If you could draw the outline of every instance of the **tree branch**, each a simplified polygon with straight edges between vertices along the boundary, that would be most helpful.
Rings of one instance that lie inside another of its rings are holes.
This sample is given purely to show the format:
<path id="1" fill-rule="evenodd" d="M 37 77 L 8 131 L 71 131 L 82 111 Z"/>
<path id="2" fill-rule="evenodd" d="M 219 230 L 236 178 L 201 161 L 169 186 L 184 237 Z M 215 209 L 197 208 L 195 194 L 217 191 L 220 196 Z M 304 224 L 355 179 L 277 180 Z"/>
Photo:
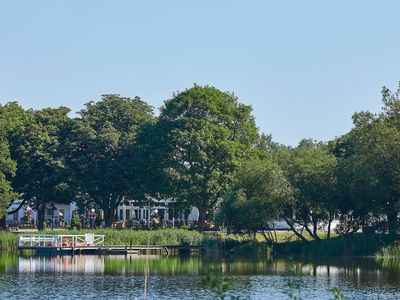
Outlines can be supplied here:
<path id="1" fill-rule="evenodd" d="M 26 202 L 28 200 L 24 199 L 19 206 L 15 209 L 11 211 L 9 211 L 8 210 L 7 215 L 11 215 L 19 211 Z M 7 208 L 11 207 L 12 203 L 11 205 Z"/>

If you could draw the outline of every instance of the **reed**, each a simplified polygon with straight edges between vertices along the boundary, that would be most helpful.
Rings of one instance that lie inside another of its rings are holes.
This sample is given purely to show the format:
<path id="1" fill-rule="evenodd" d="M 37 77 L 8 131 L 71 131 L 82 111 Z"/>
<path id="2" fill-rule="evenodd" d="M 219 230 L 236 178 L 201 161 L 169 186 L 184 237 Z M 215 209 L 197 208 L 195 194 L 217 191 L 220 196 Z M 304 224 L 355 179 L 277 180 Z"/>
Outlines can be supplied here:
<path id="1" fill-rule="evenodd" d="M 400 240 L 394 240 L 379 249 L 376 254 L 376 257 L 381 258 L 400 258 Z"/>
<path id="2" fill-rule="evenodd" d="M 278 256 L 299 256 L 306 257 L 329 256 L 385 256 L 389 254 L 392 256 L 400 256 L 400 247 L 397 241 L 398 238 L 392 238 L 387 235 L 381 234 L 354 234 L 347 236 L 340 236 L 333 238 L 307 242 L 299 241 L 283 243 L 280 243 L 274 246 L 274 254 Z"/>
<path id="3" fill-rule="evenodd" d="M 18 245 L 18 236 L 8 231 L 1 231 L 0 229 L 0 250 L 5 250 L 16 249 Z"/>
<path id="4" fill-rule="evenodd" d="M 105 245 L 178 245 L 205 246 L 208 251 L 217 251 L 221 253 L 256 255 L 256 254 L 271 255 L 279 257 L 297 256 L 306 257 L 336 256 L 340 257 L 351 256 L 400 257 L 400 237 L 391 238 L 387 235 L 379 234 L 355 234 L 348 236 L 340 236 L 328 239 L 324 239 L 319 241 L 310 241 L 306 242 L 300 241 L 281 242 L 272 246 L 262 242 L 258 242 L 253 239 L 249 239 L 239 235 L 229 235 L 218 233 L 203 233 L 196 231 L 185 229 L 167 228 L 169 229 L 147 230 L 119 230 L 111 229 L 79 230 L 47 230 L 36 233 L 49 234 L 75 234 L 82 235 L 86 233 L 102 234 L 105 235 Z M 0 250 L 12 250 L 17 249 L 18 241 L 18 235 L 7 231 L 0 231 Z"/>
<path id="5" fill-rule="evenodd" d="M 201 245 L 206 242 L 208 235 L 206 235 L 197 231 L 190 231 L 186 229 L 171 229 L 145 230 L 125 230 L 103 229 L 97 229 L 93 230 L 47 230 L 34 233 L 39 234 L 58 234 L 81 235 L 88 233 L 92 233 L 101 235 L 105 235 L 105 244 L 110 245 L 192 245 Z M 0 249 L 16 249 L 18 244 L 18 235 L 7 231 L 0 231 Z M 214 237 L 210 235 L 210 240 L 214 238 Z"/>

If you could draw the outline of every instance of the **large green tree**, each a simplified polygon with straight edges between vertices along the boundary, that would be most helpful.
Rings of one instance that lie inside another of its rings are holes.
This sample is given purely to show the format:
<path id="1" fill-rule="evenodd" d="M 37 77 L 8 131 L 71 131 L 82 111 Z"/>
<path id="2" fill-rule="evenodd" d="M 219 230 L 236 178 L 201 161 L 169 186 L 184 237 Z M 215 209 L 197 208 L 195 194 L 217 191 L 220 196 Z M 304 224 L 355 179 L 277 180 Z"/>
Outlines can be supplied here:
<path id="1" fill-rule="evenodd" d="M 7 212 L 7 208 L 9 207 L 10 203 L 17 195 L 13 190 L 11 184 L 11 178 L 15 175 L 16 169 L 16 162 L 11 159 L 9 148 L 8 137 L 8 133 L 11 126 L 10 120 L 7 116 L 6 112 L 6 108 L 0 105 L 0 219 L 2 219 L 6 216 Z"/>
<path id="2" fill-rule="evenodd" d="M 136 139 L 138 128 L 148 122 L 152 122 L 154 118 L 153 113 L 153 108 L 143 101 L 139 97 L 131 98 L 122 97 L 118 95 L 113 94 L 109 95 L 103 95 L 100 101 L 87 103 L 84 109 L 79 112 L 80 116 L 73 133 L 74 137 L 69 145 L 69 166 L 74 174 L 74 185 L 78 203 L 81 207 L 96 206 L 102 209 L 105 215 L 104 219 L 106 226 L 111 226 L 114 219 L 117 207 L 124 201 L 132 198 L 139 194 L 139 177 L 135 171 Z"/>
<path id="3" fill-rule="evenodd" d="M 0 226 L 4 227 L 6 223 L 6 214 L 11 214 L 16 211 L 7 211 L 10 206 L 12 205 L 13 201 L 17 199 L 19 195 L 13 189 L 11 185 L 11 181 L 16 172 L 16 162 L 11 157 L 9 146 L 9 135 L 21 126 L 24 113 L 24 110 L 15 102 L 8 102 L 4 106 L 0 105 Z"/>
<path id="4" fill-rule="evenodd" d="M 287 223 L 298 237 L 304 240 L 303 232 L 307 233 L 314 239 L 320 239 L 318 232 L 322 223 L 328 225 L 328 237 L 330 233 L 330 226 L 334 218 L 336 210 L 335 206 L 336 190 L 336 168 L 337 162 L 335 156 L 329 152 L 327 146 L 322 143 L 316 143 L 311 140 L 302 140 L 296 148 L 285 147 L 281 148 L 277 158 L 294 189 L 294 205 L 288 208 L 284 217 Z"/>
<path id="5" fill-rule="evenodd" d="M 17 197 L 17 193 L 13 192 L 10 180 L 15 174 L 16 168 L 16 163 L 11 159 L 10 155 L 8 142 L 4 139 L 0 139 L 0 219 L 4 218 L 7 213 L 7 209 L 11 201 L 16 197 Z"/>
<path id="6" fill-rule="evenodd" d="M 20 123 L 9 133 L 8 138 L 10 146 L 11 157 L 16 161 L 18 166 L 16 174 L 12 181 L 12 185 L 17 191 L 21 193 L 21 198 L 33 208 L 38 211 L 38 228 L 43 230 L 44 224 L 45 211 L 49 204 L 53 202 L 67 202 L 70 200 L 69 183 L 69 177 L 65 165 L 65 145 L 64 140 L 67 138 L 71 124 L 71 119 L 68 117 L 69 109 L 64 107 L 58 108 L 50 108 L 39 110 L 29 110 L 22 113 L 23 117 L 19 119 Z"/>
<path id="7" fill-rule="evenodd" d="M 276 241 L 275 236 L 271 234 L 275 230 L 274 222 L 282 217 L 286 209 L 292 205 L 293 199 L 293 189 L 284 175 L 280 167 L 270 159 L 252 159 L 243 164 L 235 176 L 235 180 L 228 192 L 226 198 L 219 211 L 223 221 L 226 226 L 236 232 L 254 234 L 260 232 L 268 242 Z"/>
<path id="8" fill-rule="evenodd" d="M 396 233 L 398 226 L 398 216 L 400 201 L 400 89 L 393 93 L 385 87 L 382 92 L 383 98 L 383 111 L 378 115 L 368 112 L 355 113 L 353 117 L 354 127 L 348 134 L 336 140 L 333 147 L 336 155 L 340 158 L 344 177 L 341 181 L 341 186 L 347 193 L 346 201 L 348 205 L 341 207 L 345 215 L 348 210 L 364 217 L 360 219 L 360 225 L 364 224 L 369 221 L 368 215 L 378 217 L 386 214 L 389 232 L 392 235 Z"/>
<path id="9" fill-rule="evenodd" d="M 206 219 L 207 212 L 212 212 L 218 202 L 222 200 L 233 177 L 233 173 L 243 159 L 248 157 L 254 149 L 254 145 L 257 139 L 257 131 L 251 107 L 238 102 L 237 97 L 230 93 L 223 92 L 213 87 L 195 85 L 194 87 L 178 93 L 165 102 L 156 124 L 147 127 L 141 134 L 141 157 L 143 173 L 153 174 L 157 186 L 151 183 L 147 191 L 153 195 L 162 195 L 173 199 L 183 207 L 197 207 L 199 211 L 199 229 L 202 230 Z"/>

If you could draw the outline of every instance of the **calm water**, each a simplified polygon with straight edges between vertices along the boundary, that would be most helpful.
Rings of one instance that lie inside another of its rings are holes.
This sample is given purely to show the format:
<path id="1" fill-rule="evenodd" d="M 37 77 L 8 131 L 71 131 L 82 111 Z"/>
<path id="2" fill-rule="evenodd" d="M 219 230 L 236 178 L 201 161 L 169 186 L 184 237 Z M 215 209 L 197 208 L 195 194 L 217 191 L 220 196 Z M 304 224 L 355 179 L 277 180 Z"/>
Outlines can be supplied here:
<path id="1" fill-rule="evenodd" d="M 54 257 L 20 256 L 8 253 L 0 253 L 0 299 L 120 299 L 215 299 L 215 292 L 209 287 L 204 287 L 203 277 L 211 271 L 225 277 L 216 276 L 217 283 L 222 277 L 230 282 L 231 295 L 249 299 L 289 299 L 289 293 L 296 293 L 295 289 L 289 287 L 289 282 L 300 285 L 300 294 L 303 299 L 334 299 L 333 294 L 327 290 L 331 287 L 339 287 L 347 299 L 400 299 L 400 262 L 391 260 L 379 261 L 372 259 L 335 259 L 316 261 L 299 261 L 256 259 L 208 259 L 196 257 L 128 256 L 62 256 Z"/>

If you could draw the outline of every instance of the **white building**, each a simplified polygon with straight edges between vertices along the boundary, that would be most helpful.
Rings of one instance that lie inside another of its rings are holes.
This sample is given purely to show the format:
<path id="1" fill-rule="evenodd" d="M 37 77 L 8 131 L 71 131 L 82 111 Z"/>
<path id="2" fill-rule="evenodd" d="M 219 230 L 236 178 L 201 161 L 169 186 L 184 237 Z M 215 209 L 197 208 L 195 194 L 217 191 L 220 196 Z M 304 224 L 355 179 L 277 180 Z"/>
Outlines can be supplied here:
<path id="1" fill-rule="evenodd" d="M 189 211 L 185 212 L 183 211 L 179 213 L 176 218 L 169 214 L 168 209 L 168 205 L 173 202 L 169 200 L 159 200 L 161 201 L 152 200 L 150 205 L 144 205 L 137 202 L 137 201 L 132 200 L 124 203 L 118 207 L 116 215 L 117 219 L 122 221 L 135 220 L 139 221 L 142 220 L 149 222 L 151 216 L 155 213 L 163 220 L 167 220 L 171 221 L 176 220 L 182 220 L 186 222 L 190 222 L 197 221 L 199 216 L 199 212 L 197 208 L 193 208 Z"/>
<path id="2" fill-rule="evenodd" d="M 77 208 L 75 202 L 68 204 L 62 204 L 55 202 L 53 203 L 48 203 L 46 207 L 45 216 L 45 221 L 51 224 L 52 220 L 56 220 L 60 221 L 61 220 L 65 222 L 67 221 L 71 225 L 72 213 Z M 38 218 L 38 214 L 37 211 L 33 210 L 28 206 L 24 205 L 18 211 L 13 214 L 7 216 L 6 219 L 7 223 L 11 224 L 15 222 L 19 222 L 25 215 L 29 210 L 31 214 L 32 221 L 36 223 Z M 8 210 L 8 211 L 12 211 L 18 208 L 21 204 L 23 200 L 15 200 Z"/>
<path id="3" fill-rule="evenodd" d="M 147 225 L 154 213 L 156 213 L 159 218 L 166 221 L 177 221 L 192 222 L 198 220 L 199 213 L 197 208 L 192 208 L 191 211 L 181 212 L 176 215 L 175 218 L 168 213 L 168 204 L 172 202 L 169 200 L 156 201 L 152 200 L 150 205 L 144 205 L 132 200 L 133 201 L 128 201 L 118 207 L 116 213 L 116 220 L 125 221 L 131 220 L 134 221 L 144 221 Z M 47 204 L 45 214 L 45 221 L 49 226 L 54 221 L 54 226 L 58 227 L 60 221 L 68 222 L 68 224 L 71 224 L 72 212 L 78 208 L 75 202 L 69 204 L 51 203 L 53 202 Z M 8 224 L 12 224 L 21 221 L 28 211 L 31 213 L 31 220 L 35 223 L 37 223 L 38 215 L 37 211 L 33 210 L 29 206 L 25 205 L 12 215 L 8 215 L 6 219 Z M 22 200 L 16 200 L 8 210 L 8 211 L 12 211 L 18 208 L 22 202 Z"/>

